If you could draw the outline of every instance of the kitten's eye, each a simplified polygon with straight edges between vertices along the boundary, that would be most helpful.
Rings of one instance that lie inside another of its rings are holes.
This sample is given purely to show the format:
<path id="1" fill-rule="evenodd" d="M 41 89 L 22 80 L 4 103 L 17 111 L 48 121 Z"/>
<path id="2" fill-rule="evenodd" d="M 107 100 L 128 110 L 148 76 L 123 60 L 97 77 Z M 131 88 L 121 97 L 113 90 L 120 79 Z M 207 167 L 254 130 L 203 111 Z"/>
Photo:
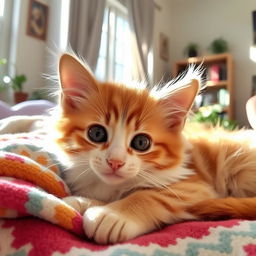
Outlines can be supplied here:
<path id="1" fill-rule="evenodd" d="M 138 134 L 132 139 L 131 143 L 131 147 L 136 150 L 141 151 L 146 151 L 150 148 L 151 144 L 151 140 L 149 136 L 145 134 Z"/>
<path id="2" fill-rule="evenodd" d="M 92 125 L 88 130 L 88 137 L 92 142 L 99 143 L 106 142 L 108 138 L 106 129 L 103 126 L 99 125 Z"/>

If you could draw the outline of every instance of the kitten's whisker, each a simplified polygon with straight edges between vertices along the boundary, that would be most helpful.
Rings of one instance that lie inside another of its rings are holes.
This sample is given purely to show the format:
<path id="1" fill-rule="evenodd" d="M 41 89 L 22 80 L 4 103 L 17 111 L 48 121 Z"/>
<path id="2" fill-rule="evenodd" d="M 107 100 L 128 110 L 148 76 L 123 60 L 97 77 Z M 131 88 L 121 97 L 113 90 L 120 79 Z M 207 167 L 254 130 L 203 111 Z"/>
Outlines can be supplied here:
<path id="1" fill-rule="evenodd" d="M 78 161 L 80 160 L 75 160 L 75 162 L 74 160 L 72 164 L 69 164 L 71 165 L 67 168 L 80 166 L 84 165 L 89 166 L 89 160 L 84 161 L 86 160 L 82 160 Z"/>
<path id="2" fill-rule="evenodd" d="M 154 181 L 148 177 L 141 173 L 139 173 L 138 176 L 142 177 L 144 179 L 150 183 L 150 184 L 154 186 L 159 187 L 159 186 L 162 187 L 162 183 L 161 185 L 157 182 Z"/>
<path id="3" fill-rule="evenodd" d="M 154 184 L 154 182 L 157 186 L 161 186 L 160 187 L 168 190 L 180 200 L 182 201 L 182 200 L 179 195 L 175 192 L 168 186 L 164 184 L 156 177 L 148 172 L 147 170 L 141 170 L 141 172 L 139 174 L 146 179 Z"/>
<path id="4" fill-rule="evenodd" d="M 160 179 L 159 179 L 155 176 L 150 173 L 149 174 L 149 170 L 142 170 L 143 174 L 144 176 L 145 174 L 145 178 L 146 177 L 153 180 L 162 187 L 165 188 L 169 188 L 164 184 L 162 183 Z"/>
<path id="5" fill-rule="evenodd" d="M 89 160 L 88 162 L 82 161 L 80 163 L 78 162 L 73 163 L 72 165 L 67 167 L 63 169 L 65 171 L 70 170 L 68 169 L 73 168 L 81 166 L 88 166 Z"/>
<path id="6" fill-rule="evenodd" d="M 77 163 L 80 164 L 88 164 L 89 162 L 89 160 L 88 159 L 78 160 L 76 158 L 75 163 L 76 165 Z"/>
<path id="7" fill-rule="evenodd" d="M 85 174 L 88 174 L 90 169 L 88 169 L 90 168 L 86 169 L 78 175 L 75 179 L 71 184 L 72 187 L 74 184 L 79 178 L 80 177 Z"/>
<path id="8" fill-rule="evenodd" d="M 157 186 L 158 187 L 165 188 L 165 185 L 160 182 L 159 180 L 154 177 L 148 175 L 144 173 L 143 175 L 144 177 L 145 178 L 151 183 Z"/>
<path id="9" fill-rule="evenodd" d="M 58 166 L 58 163 L 52 163 L 52 164 L 45 166 L 45 167 L 49 169 L 54 166 Z"/>
<path id="10" fill-rule="evenodd" d="M 73 165 L 77 166 L 88 165 L 88 162 L 90 161 L 84 162 L 86 161 L 81 161 L 80 164 L 76 164 L 80 162 L 77 162 Z M 45 167 L 49 169 L 54 166 L 58 166 L 60 164 L 56 163 L 52 163 L 52 164 L 45 166 Z M 67 167 L 62 170 L 65 170 L 70 169 L 70 167 Z"/>
<path id="11" fill-rule="evenodd" d="M 159 181 L 154 181 L 157 186 L 159 187 L 160 184 L 160 187 L 166 189 L 167 190 L 172 194 L 178 199 L 181 201 L 182 201 L 182 200 L 179 195 L 175 192 L 169 187 L 165 185 L 158 182 Z M 151 179 L 151 177 L 146 177 L 149 179 Z"/>

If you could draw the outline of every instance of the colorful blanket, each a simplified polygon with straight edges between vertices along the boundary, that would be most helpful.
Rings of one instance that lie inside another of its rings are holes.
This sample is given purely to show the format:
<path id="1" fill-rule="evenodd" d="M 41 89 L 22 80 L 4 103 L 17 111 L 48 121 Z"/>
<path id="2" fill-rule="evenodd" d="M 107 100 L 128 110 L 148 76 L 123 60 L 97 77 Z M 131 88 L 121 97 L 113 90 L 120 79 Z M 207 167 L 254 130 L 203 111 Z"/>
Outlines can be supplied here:
<path id="1" fill-rule="evenodd" d="M 86 238 L 82 228 L 82 216 L 61 199 L 70 194 L 69 190 L 62 178 L 64 168 L 59 162 L 55 155 L 44 149 L 47 142 L 44 137 L 36 135 L 5 135 L 0 137 L 0 256 L 58 256 L 62 255 L 73 256 L 120 256 L 170 256 L 247 255 L 251 256 L 256 255 L 256 221 L 234 220 L 214 222 L 187 222 L 169 226 L 159 231 L 151 233 L 121 244 L 102 246 L 96 244 Z"/>

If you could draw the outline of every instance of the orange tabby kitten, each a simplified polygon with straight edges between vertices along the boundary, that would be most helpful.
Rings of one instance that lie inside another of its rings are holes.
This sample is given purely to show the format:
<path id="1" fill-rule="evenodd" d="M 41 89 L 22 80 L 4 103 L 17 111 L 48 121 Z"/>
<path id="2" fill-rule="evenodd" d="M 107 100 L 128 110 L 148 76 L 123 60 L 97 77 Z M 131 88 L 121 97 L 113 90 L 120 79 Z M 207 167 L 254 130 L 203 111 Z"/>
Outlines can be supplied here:
<path id="1" fill-rule="evenodd" d="M 181 79 L 158 88 L 148 89 L 142 87 L 136 88 L 121 84 L 98 82 L 78 58 L 65 54 L 59 60 L 59 77 L 62 88 L 60 117 L 57 122 L 58 137 L 57 142 L 65 153 L 70 165 L 69 169 L 65 174 L 65 178 L 74 196 L 63 199 L 82 213 L 84 217 L 84 229 L 87 236 L 102 244 L 121 242 L 160 228 L 164 225 L 187 220 L 209 218 L 256 218 L 256 212 L 256 171 L 255 133 L 248 131 L 227 132 L 219 129 L 183 129 L 186 118 L 200 87 L 200 71 L 192 69 Z"/>

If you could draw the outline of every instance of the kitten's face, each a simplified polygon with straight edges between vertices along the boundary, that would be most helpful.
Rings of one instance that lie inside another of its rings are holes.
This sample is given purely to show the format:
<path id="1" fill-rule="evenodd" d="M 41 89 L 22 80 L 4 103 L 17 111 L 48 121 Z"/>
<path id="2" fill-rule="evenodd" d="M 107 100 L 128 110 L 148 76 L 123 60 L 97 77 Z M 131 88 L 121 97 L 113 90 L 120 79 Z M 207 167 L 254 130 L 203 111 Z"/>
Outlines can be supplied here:
<path id="1" fill-rule="evenodd" d="M 70 155 L 79 155 L 79 159 L 86 159 L 91 169 L 100 179 L 109 184 L 118 184 L 136 176 L 143 176 L 152 174 L 152 172 L 170 169 L 180 163 L 182 150 L 182 139 L 180 133 L 168 126 L 162 104 L 152 98 L 147 91 L 142 93 L 135 90 L 111 84 L 100 84 L 100 91 L 92 94 L 88 100 L 81 103 L 80 109 L 65 113 L 65 124 L 62 128 L 63 135 L 63 139 L 68 142 Z"/>
<path id="2" fill-rule="evenodd" d="M 62 108 L 62 116 L 58 126 L 61 135 L 60 136 L 59 142 L 67 152 L 72 160 L 78 164 L 82 162 L 81 170 L 93 171 L 101 180 L 108 184 L 120 184 L 133 178 L 142 178 L 151 180 L 154 184 L 154 177 L 163 171 L 170 170 L 182 163 L 183 152 L 183 143 L 181 133 L 181 129 L 184 118 L 184 113 L 180 112 L 178 117 L 174 114 L 175 118 L 170 116 L 170 111 L 169 106 L 173 106 L 173 104 L 166 104 L 166 100 L 154 99 L 146 89 L 142 90 L 132 89 L 125 86 L 111 83 L 100 83 L 94 79 L 90 73 L 75 59 L 68 55 L 64 55 L 60 62 L 60 79 L 63 87 Z M 176 100 L 175 104 L 182 102 L 182 98 L 187 95 L 183 95 Z"/>

